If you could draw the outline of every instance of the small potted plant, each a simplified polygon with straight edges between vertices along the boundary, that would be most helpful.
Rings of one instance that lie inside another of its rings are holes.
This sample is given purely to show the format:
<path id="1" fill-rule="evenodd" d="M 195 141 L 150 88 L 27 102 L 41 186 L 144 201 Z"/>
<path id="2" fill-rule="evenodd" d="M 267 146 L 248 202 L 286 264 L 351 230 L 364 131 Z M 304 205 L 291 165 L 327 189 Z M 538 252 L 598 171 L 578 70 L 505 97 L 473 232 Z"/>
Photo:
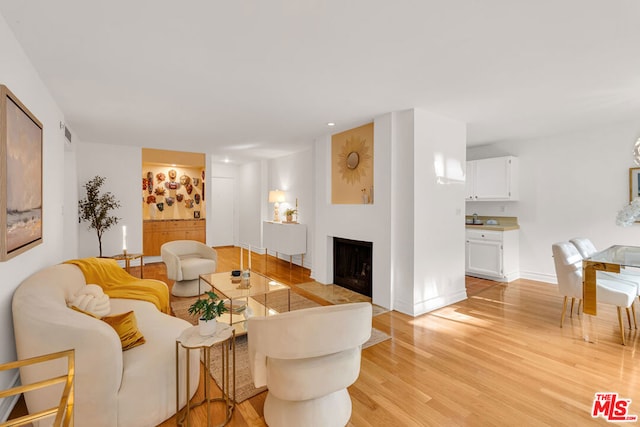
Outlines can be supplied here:
<path id="1" fill-rule="evenodd" d="M 223 300 L 220 300 L 218 296 L 213 291 L 205 292 L 206 298 L 200 298 L 189 307 L 188 313 L 192 315 L 199 315 L 199 331 L 200 335 L 205 336 L 213 335 L 216 331 L 217 323 L 216 318 L 228 311 Z"/>
<path id="2" fill-rule="evenodd" d="M 296 214 L 297 214 L 297 209 L 286 209 L 285 213 L 287 222 L 293 222 L 293 215 Z"/>

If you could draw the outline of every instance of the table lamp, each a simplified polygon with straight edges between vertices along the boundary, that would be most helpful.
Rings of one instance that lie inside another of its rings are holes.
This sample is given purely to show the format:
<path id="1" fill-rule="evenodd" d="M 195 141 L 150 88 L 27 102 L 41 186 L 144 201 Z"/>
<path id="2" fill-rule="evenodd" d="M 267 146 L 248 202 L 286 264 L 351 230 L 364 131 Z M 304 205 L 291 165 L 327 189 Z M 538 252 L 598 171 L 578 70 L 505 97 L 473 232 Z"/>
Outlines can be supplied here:
<path id="1" fill-rule="evenodd" d="M 269 203 L 274 203 L 274 217 L 273 222 L 280 222 L 279 211 L 279 203 L 285 201 L 285 195 L 283 191 L 277 189 L 269 191 L 269 200 L 268 198 Z"/>

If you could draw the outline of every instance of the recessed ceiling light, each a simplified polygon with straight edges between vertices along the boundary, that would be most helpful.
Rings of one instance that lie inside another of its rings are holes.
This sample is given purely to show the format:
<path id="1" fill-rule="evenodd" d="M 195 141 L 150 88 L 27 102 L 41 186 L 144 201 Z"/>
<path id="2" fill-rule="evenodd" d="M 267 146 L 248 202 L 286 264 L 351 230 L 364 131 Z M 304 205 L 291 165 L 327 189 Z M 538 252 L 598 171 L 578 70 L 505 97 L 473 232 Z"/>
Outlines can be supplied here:
<path id="1" fill-rule="evenodd" d="M 333 122 L 329 122 L 328 121 L 327 126 L 335 126 L 335 123 Z"/>
<path id="2" fill-rule="evenodd" d="M 230 161 L 228 157 L 227 156 L 224 160 L 224 163 L 229 163 Z"/>

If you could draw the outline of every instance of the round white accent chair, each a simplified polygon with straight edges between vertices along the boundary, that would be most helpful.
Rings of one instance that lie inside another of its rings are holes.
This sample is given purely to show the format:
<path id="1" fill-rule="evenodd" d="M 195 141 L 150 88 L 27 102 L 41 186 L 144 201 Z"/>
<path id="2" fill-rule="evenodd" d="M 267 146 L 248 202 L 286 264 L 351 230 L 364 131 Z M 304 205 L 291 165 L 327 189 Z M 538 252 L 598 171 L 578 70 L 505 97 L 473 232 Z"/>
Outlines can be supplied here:
<path id="1" fill-rule="evenodd" d="M 217 252 L 212 248 L 201 242 L 190 240 L 177 240 L 165 243 L 161 247 L 161 257 L 166 266 L 167 274 L 168 279 L 175 281 L 171 291 L 172 295 L 180 297 L 196 296 L 211 290 L 210 286 L 204 282 L 199 287 L 199 275 L 206 274 L 215 273 L 217 266 Z"/>
<path id="2" fill-rule="evenodd" d="M 354 383 L 359 375 L 361 360 L 361 348 L 371 335 L 372 308 L 370 303 L 364 302 L 302 309 L 266 317 L 249 317 L 248 322 L 248 344 L 251 373 L 256 387 L 267 386 L 268 392 L 264 405 L 264 421 L 271 427 L 319 427 L 346 426 L 351 416 L 352 406 L 347 387 Z"/>

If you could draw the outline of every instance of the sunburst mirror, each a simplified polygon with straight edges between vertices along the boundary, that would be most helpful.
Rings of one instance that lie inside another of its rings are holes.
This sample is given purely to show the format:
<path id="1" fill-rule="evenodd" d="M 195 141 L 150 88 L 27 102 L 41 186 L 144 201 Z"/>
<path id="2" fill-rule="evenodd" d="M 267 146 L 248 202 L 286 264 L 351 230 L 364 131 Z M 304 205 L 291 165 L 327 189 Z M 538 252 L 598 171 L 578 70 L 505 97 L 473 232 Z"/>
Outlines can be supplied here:
<path id="1" fill-rule="evenodd" d="M 332 175 L 332 203 L 345 204 L 362 203 L 362 198 L 366 194 L 369 198 L 373 184 L 373 123 L 353 129 L 332 136 L 332 156 L 333 160 Z"/>

